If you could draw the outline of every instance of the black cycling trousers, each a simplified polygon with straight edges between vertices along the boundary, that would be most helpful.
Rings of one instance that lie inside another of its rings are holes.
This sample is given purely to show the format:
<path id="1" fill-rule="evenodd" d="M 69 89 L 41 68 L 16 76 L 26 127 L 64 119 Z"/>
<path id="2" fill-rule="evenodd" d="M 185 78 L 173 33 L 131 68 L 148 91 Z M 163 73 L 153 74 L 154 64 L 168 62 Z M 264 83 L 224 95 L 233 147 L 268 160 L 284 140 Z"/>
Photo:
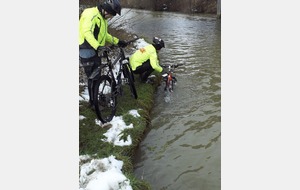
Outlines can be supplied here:
<path id="1" fill-rule="evenodd" d="M 88 79 L 88 85 L 89 101 L 91 105 L 93 101 L 93 80 L 89 78 L 93 72 L 101 63 L 101 59 L 97 57 L 94 57 L 87 60 L 87 59 L 83 61 L 82 62 L 83 67 L 86 75 Z"/>
<path id="2" fill-rule="evenodd" d="M 151 65 L 150 62 L 150 60 L 148 60 L 144 62 L 141 66 L 137 67 L 135 71 L 133 71 L 133 73 L 138 74 L 140 74 L 140 78 L 142 82 L 146 82 L 148 77 L 149 77 L 149 76 L 154 70 Z"/>

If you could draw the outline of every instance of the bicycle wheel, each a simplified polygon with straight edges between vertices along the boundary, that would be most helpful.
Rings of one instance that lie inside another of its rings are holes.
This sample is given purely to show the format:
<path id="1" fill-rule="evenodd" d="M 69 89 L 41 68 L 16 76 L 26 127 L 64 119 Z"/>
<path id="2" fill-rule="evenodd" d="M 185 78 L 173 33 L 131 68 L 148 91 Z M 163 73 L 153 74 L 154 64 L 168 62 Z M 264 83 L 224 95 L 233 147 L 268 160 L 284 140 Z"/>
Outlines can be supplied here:
<path id="1" fill-rule="evenodd" d="M 166 79 L 165 84 L 164 91 L 167 91 L 168 89 L 168 81 Z"/>
<path id="2" fill-rule="evenodd" d="M 174 88 L 173 81 L 174 80 L 170 80 L 168 86 L 169 91 L 172 92 L 173 92 L 173 86 Z"/>
<path id="3" fill-rule="evenodd" d="M 96 81 L 94 88 L 94 102 L 96 114 L 98 118 L 102 123 L 106 123 L 112 120 L 116 112 L 117 98 L 114 94 L 115 88 L 115 86 L 110 77 L 106 75 L 105 75 L 98 78 L 100 79 Z"/>
<path id="4" fill-rule="evenodd" d="M 132 81 L 135 82 L 135 78 L 130 64 L 129 62 L 129 58 L 126 58 L 128 64 L 127 65 L 129 72 L 130 73 L 132 77 Z"/>
<path id="5" fill-rule="evenodd" d="M 171 83 L 171 90 L 174 91 L 174 86 L 175 82 L 174 78 L 172 78 Z"/>
<path id="6" fill-rule="evenodd" d="M 131 81 L 135 82 L 135 80 L 133 72 L 131 67 L 129 63 L 128 65 L 129 69 L 129 73 L 131 74 L 133 80 Z"/>
<path id="7" fill-rule="evenodd" d="M 136 99 L 138 98 L 137 93 L 134 82 L 133 73 L 129 70 L 128 66 L 129 67 L 127 64 L 123 64 L 123 73 L 124 77 L 128 79 L 128 84 L 130 88 L 132 96 Z"/>

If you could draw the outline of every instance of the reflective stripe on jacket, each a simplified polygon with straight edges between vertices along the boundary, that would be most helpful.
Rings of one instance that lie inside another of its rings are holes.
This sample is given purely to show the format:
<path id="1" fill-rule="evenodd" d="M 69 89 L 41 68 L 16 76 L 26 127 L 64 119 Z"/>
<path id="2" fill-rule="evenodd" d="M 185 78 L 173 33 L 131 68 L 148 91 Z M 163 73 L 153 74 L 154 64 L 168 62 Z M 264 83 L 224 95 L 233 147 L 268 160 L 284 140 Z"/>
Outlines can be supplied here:
<path id="1" fill-rule="evenodd" d="M 88 8 L 83 11 L 80 18 L 79 23 L 79 44 L 80 48 L 92 48 L 96 50 L 99 46 L 104 46 L 106 41 L 112 44 L 117 44 L 119 41 L 119 39 L 110 35 L 107 31 L 107 20 L 103 19 L 97 7 L 91 7 L 93 8 Z"/>
<path id="2" fill-rule="evenodd" d="M 150 44 L 146 46 L 142 48 L 141 48 L 131 55 L 130 60 L 130 64 L 132 68 L 133 71 L 135 71 L 137 67 L 142 65 L 143 63 L 149 59 L 150 59 L 150 63 L 153 69 L 159 72 L 162 72 L 163 68 L 159 65 L 159 62 L 157 54 L 155 47 L 151 44 Z"/>

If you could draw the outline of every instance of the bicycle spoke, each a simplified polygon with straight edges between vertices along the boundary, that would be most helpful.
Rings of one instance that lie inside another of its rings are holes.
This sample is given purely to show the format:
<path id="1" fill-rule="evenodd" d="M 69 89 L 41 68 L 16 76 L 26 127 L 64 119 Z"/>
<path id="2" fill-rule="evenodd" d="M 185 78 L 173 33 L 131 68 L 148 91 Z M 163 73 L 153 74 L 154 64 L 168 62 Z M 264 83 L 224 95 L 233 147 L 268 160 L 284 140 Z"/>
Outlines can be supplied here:
<path id="1" fill-rule="evenodd" d="M 96 83 L 95 91 L 94 93 L 95 101 L 94 99 L 95 110 L 97 115 L 100 120 L 104 123 L 111 121 L 115 113 L 116 109 L 116 96 L 113 95 L 113 84 L 111 80 L 112 79 L 107 76 L 102 76 Z"/>

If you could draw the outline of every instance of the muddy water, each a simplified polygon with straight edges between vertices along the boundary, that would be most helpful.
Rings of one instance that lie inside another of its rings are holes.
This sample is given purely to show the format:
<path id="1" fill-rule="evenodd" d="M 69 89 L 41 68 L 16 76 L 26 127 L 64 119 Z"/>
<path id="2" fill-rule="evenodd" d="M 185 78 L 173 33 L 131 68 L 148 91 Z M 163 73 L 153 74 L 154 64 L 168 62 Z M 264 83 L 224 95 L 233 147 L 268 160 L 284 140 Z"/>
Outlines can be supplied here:
<path id="1" fill-rule="evenodd" d="M 173 13 L 123 9 L 122 13 L 123 17 L 113 23 L 150 40 L 155 36 L 160 36 L 165 42 L 166 48 L 162 49 L 159 54 L 161 63 L 180 63 L 185 64 L 176 70 L 178 82 L 173 93 L 169 95 L 165 94 L 161 85 L 158 89 L 151 117 L 151 128 L 140 145 L 137 155 L 135 169 L 135 175 L 139 178 L 147 180 L 154 190 L 221 190 L 221 184 L 221 23 L 214 16 L 206 15 L 190 15 Z"/>

